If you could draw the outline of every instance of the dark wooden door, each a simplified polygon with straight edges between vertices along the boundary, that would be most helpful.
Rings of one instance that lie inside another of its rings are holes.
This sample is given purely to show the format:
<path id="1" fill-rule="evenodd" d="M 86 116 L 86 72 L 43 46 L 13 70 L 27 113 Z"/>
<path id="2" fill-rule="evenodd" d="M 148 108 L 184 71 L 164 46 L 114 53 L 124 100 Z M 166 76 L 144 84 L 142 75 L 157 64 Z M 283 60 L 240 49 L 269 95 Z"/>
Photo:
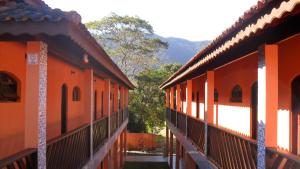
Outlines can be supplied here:
<path id="1" fill-rule="evenodd" d="M 104 100 L 103 102 L 104 95 L 104 93 L 102 90 L 101 95 L 101 117 L 105 116 L 104 115 L 104 106 L 103 108 L 104 104 Z"/>
<path id="2" fill-rule="evenodd" d="M 299 124 L 300 116 L 300 76 L 299 76 L 295 78 L 292 83 L 292 151 L 293 153 L 298 155 L 300 154 L 299 151 L 300 146 L 298 142 L 300 135 L 299 129 L 300 123 Z"/>
<path id="3" fill-rule="evenodd" d="M 61 93 L 61 134 L 63 134 L 67 132 L 67 112 L 68 102 L 67 98 L 68 92 L 67 86 L 65 84 L 62 86 Z"/>
<path id="4" fill-rule="evenodd" d="M 252 115 L 251 120 L 251 133 L 252 139 L 257 139 L 257 113 L 258 97 L 258 85 L 256 81 L 252 86 L 251 89 L 251 117 Z"/>

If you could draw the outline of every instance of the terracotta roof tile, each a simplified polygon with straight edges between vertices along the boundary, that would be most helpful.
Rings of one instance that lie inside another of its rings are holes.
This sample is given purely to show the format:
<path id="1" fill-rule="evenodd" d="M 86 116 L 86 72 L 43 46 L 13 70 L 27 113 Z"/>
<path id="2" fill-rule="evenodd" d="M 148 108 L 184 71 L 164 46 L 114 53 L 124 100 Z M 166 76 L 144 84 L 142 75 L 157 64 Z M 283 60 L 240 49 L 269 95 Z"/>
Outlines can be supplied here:
<path id="1" fill-rule="evenodd" d="M 264 0 L 266 1 L 258 1 L 258 3 L 247 11 L 229 28 L 222 32 L 223 33 L 210 43 L 207 47 L 200 51 L 192 58 L 159 87 L 163 88 L 179 80 L 185 75 L 190 73 L 203 64 L 217 57 L 221 53 L 235 45 L 245 38 L 250 36 L 259 30 L 264 28 L 268 24 L 269 24 L 274 20 L 281 17 L 285 12 L 289 12 L 294 8 L 296 4 L 300 4 L 300 0 L 268 0 L 270 1 Z M 272 3 L 274 5 L 269 13 L 264 14 L 260 14 L 262 10 L 268 7 Z M 250 22 L 251 19 L 256 19 L 252 22 Z"/>
<path id="2" fill-rule="evenodd" d="M 6 21 L 26 21 L 30 20 L 36 22 L 40 22 L 46 20 L 50 21 L 55 22 L 62 20 L 64 18 L 68 19 L 67 18 L 66 13 L 60 10 L 56 9 L 52 9 L 46 6 L 40 8 L 36 7 L 35 7 L 24 2 L 20 2 L 13 5 L 0 7 L 0 20 L 1 22 Z"/>

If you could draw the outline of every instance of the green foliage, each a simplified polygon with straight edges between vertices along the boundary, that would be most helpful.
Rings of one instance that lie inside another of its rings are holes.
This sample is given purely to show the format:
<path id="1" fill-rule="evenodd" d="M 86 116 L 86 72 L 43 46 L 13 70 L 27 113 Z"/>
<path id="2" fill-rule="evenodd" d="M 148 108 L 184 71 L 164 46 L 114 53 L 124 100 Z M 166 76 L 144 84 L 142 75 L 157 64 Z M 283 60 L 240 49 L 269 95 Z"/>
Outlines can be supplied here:
<path id="1" fill-rule="evenodd" d="M 129 122 L 128 127 L 129 131 L 134 132 L 142 132 L 153 133 L 158 134 L 164 126 L 165 102 L 165 96 L 164 92 L 159 89 L 159 85 L 165 81 L 169 76 L 179 69 L 181 65 L 175 64 L 170 64 L 166 65 L 161 65 L 158 69 L 154 69 L 146 70 L 141 72 L 136 76 L 137 82 L 137 88 L 130 92 L 129 108 L 130 112 Z"/>
<path id="2" fill-rule="evenodd" d="M 125 74 L 132 80 L 134 80 L 134 77 L 140 72 L 146 69 L 153 68 L 158 65 L 158 59 L 156 55 L 163 50 L 167 48 L 167 43 L 163 42 L 159 39 L 153 38 L 154 32 L 152 27 L 147 21 L 143 20 L 138 17 L 126 16 L 120 16 L 114 13 L 98 21 L 90 22 L 86 24 L 86 25 L 95 38 L 96 38 L 106 51 Z"/>

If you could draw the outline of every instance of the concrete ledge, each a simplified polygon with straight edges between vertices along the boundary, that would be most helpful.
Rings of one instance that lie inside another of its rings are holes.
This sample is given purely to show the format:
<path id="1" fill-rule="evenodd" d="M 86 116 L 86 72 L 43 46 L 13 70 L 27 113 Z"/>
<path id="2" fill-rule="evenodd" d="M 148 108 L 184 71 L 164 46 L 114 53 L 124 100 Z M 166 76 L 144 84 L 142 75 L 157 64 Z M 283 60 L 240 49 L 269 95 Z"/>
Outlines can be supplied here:
<path id="1" fill-rule="evenodd" d="M 186 153 L 190 155 L 191 159 L 192 158 L 199 168 L 204 169 L 217 169 L 217 168 L 212 162 L 208 160 L 206 156 L 198 150 L 196 146 L 191 143 L 173 124 L 166 120 L 167 124 L 167 125 L 171 131 L 176 137 L 177 140 L 179 141 L 186 151 Z"/>
<path id="2" fill-rule="evenodd" d="M 102 146 L 93 156 L 93 159 L 88 162 L 83 168 L 84 169 L 96 169 L 98 165 L 100 165 L 101 162 L 109 152 L 109 151 L 112 147 L 120 135 L 121 133 L 126 127 L 128 123 L 128 119 L 123 122 L 123 123 L 117 130 Z"/>

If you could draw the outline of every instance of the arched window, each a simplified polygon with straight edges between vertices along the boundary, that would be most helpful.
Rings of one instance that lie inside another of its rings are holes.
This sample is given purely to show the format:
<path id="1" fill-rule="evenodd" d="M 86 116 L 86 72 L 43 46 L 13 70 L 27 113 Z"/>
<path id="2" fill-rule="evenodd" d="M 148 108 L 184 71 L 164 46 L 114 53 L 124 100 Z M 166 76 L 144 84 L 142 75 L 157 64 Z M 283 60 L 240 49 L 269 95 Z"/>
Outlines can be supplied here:
<path id="1" fill-rule="evenodd" d="M 219 94 L 217 89 L 214 89 L 214 101 L 217 102 L 218 102 L 219 98 Z"/>
<path id="2" fill-rule="evenodd" d="M 238 85 L 237 85 L 232 89 L 230 101 L 232 102 L 236 102 L 238 103 L 242 102 L 242 88 Z"/>
<path id="3" fill-rule="evenodd" d="M 14 77 L 9 74 L 4 72 L 0 72 L 0 102 L 17 102 L 19 99 L 20 98 L 18 94 L 18 82 Z"/>
<path id="4" fill-rule="evenodd" d="M 77 86 L 76 85 L 73 89 L 72 96 L 72 100 L 75 101 L 80 101 L 80 96 L 81 98 L 80 93 L 80 88 Z"/>

